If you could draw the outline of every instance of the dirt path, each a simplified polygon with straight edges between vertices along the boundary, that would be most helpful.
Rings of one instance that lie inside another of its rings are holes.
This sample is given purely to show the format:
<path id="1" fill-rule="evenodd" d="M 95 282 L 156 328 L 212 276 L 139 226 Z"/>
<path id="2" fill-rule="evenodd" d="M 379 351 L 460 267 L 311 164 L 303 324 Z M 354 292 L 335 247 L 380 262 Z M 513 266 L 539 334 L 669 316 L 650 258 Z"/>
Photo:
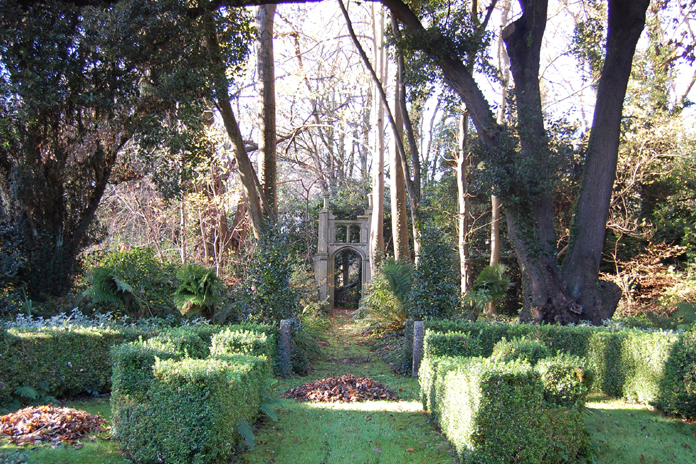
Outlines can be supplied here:
<path id="1" fill-rule="evenodd" d="M 332 328 L 327 334 L 323 360 L 317 363 L 316 368 L 309 376 L 281 381 L 276 388 L 277 394 L 300 385 L 320 379 L 348 374 L 371 378 L 384 384 L 398 393 L 400 401 L 376 401 L 346 404 L 332 403 L 301 403 L 288 399 L 283 400 L 277 409 L 279 421 L 274 423 L 268 419 L 256 433 L 257 444 L 253 450 L 237 457 L 237 463 L 330 464 L 346 464 L 455 463 L 450 446 L 428 421 L 429 417 L 423 413 L 418 397 L 418 384 L 416 379 L 398 376 L 392 372 L 391 368 L 365 346 L 361 329 L 345 311 L 339 311 L 332 319 Z"/>

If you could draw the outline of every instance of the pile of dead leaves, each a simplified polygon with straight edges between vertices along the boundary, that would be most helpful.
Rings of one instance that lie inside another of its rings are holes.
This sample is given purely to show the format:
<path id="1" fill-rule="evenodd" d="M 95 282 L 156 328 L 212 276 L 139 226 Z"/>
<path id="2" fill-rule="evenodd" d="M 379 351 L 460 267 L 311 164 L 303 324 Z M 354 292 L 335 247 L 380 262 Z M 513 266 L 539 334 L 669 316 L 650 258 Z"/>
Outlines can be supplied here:
<path id="1" fill-rule="evenodd" d="M 8 438 L 11 443 L 17 445 L 34 445 L 46 442 L 58 443 L 62 441 L 71 442 L 86 436 L 92 432 L 104 432 L 106 420 L 99 415 L 92 415 L 86 412 L 69 408 L 55 408 L 51 405 L 34 407 L 28 407 L 11 414 L 0 416 L 0 438 Z"/>
<path id="2" fill-rule="evenodd" d="M 322 402 L 352 402 L 374 400 L 394 400 L 398 399 L 396 393 L 382 384 L 370 378 L 360 378 L 350 374 L 319 380 L 315 382 L 303 385 L 287 391 L 280 396 L 286 398 L 294 398 L 299 401 Z"/>

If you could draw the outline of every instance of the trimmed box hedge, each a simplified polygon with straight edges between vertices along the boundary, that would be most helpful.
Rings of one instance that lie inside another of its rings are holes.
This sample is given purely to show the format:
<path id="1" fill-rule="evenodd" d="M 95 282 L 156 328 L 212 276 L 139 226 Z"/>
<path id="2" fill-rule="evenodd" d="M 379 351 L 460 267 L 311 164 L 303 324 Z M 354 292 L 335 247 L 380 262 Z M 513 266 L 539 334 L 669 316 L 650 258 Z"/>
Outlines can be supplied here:
<path id="1" fill-rule="evenodd" d="M 271 330 L 246 329 L 246 326 L 234 326 L 213 335 L 210 348 L 211 356 L 216 356 L 232 354 L 243 354 L 257 356 L 265 356 L 276 374 L 280 374 L 280 363 L 276 333 Z"/>
<path id="2" fill-rule="evenodd" d="M 119 401 L 119 420 L 115 432 L 123 451 L 137 463 L 205 464 L 225 462 L 242 441 L 236 425 L 241 421 L 252 422 L 257 417 L 261 401 L 259 392 L 266 384 L 270 372 L 267 360 L 261 357 L 238 355 L 204 358 L 192 358 L 157 360 L 152 371 L 152 378 L 146 392 L 147 401 L 141 402 Z"/>
<path id="3" fill-rule="evenodd" d="M 112 327 L 102 328 L 75 326 L 29 330 L 7 330 L 0 325 L 0 406 L 12 402 L 18 387 L 31 387 L 40 394 L 58 397 L 82 394 L 106 393 L 111 391 L 112 363 L 111 349 L 118 345 L 140 339 L 144 340 L 165 334 L 174 347 L 187 345 L 191 357 L 207 357 L 213 336 L 222 331 L 232 330 L 252 332 L 265 334 L 270 343 L 268 349 L 275 367 L 280 365 L 276 347 L 274 352 L 271 346 L 276 339 L 277 327 L 257 324 L 241 324 L 234 326 L 191 326 L 153 330 L 127 327 Z"/>
<path id="4" fill-rule="evenodd" d="M 495 345 L 503 339 L 523 338 L 541 343 L 547 347 L 552 354 L 566 354 L 582 358 L 594 374 L 593 391 L 601 392 L 613 397 L 622 397 L 656 405 L 667 412 L 691 418 L 696 417 L 696 406 L 690 406 L 696 399 L 694 389 L 690 385 L 696 385 L 696 338 L 692 332 L 682 334 L 660 331 L 651 332 L 634 329 L 614 330 L 603 328 L 576 326 L 541 325 L 429 321 L 426 326 L 424 365 L 430 356 L 491 356 Z"/>
<path id="5" fill-rule="evenodd" d="M 48 328 L 35 331 L 19 331 L 11 330 L 4 332 L 4 341 L 0 348 L 0 405 L 11 401 L 17 387 L 30 387 L 45 395 L 60 396 L 88 393 L 102 393 L 110 391 L 111 367 L 110 348 L 115 345 L 138 338 L 141 332 L 134 330 L 121 330 L 78 327 Z"/>
<path id="6" fill-rule="evenodd" d="M 572 402 L 569 407 L 547 402 L 544 398 L 545 392 L 555 389 L 563 375 L 547 377 L 545 385 L 541 373 L 525 362 L 516 361 L 507 363 L 485 358 L 438 357 L 430 359 L 427 369 L 432 383 L 424 387 L 430 390 L 431 413 L 455 448 L 463 463 L 499 463 L 522 462 L 531 464 L 540 463 L 560 463 L 572 461 L 582 454 L 588 443 L 582 412 L 583 397 L 579 403 Z M 545 366 L 565 365 L 563 361 L 547 360 Z M 559 371 L 568 374 L 564 368 L 560 366 Z"/>
<path id="7" fill-rule="evenodd" d="M 177 329 L 149 339 L 124 344 L 113 348 L 113 374 L 112 421 L 114 433 L 124 453 L 136 463 L 155 463 L 164 462 L 178 464 L 224 462 L 243 440 L 237 431 L 237 424 L 241 421 L 252 422 L 258 414 L 261 402 L 260 390 L 265 387 L 272 373 L 266 354 L 269 349 L 267 334 L 248 331 L 225 331 L 223 337 L 212 336 L 213 340 L 234 340 L 234 346 L 216 344 L 216 354 L 208 357 L 209 351 L 197 334 Z M 245 352 L 262 351 L 263 356 L 229 353 L 232 349 Z"/>

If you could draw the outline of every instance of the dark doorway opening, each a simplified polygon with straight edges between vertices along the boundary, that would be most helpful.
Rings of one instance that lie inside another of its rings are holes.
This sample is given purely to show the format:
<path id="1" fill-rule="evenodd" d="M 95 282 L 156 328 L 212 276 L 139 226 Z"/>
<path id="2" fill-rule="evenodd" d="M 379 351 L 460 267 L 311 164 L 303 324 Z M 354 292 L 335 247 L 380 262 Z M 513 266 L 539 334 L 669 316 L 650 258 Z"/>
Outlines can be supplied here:
<path id="1" fill-rule="evenodd" d="M 334 297 L 333 299 L 335 308 L 349 308 L 353 309 L 358 307 L 361 298 L 362 284 L 362 257 L 355 250 L 349 249 L 344 249 L 335 254 L 334 259 Z"/>

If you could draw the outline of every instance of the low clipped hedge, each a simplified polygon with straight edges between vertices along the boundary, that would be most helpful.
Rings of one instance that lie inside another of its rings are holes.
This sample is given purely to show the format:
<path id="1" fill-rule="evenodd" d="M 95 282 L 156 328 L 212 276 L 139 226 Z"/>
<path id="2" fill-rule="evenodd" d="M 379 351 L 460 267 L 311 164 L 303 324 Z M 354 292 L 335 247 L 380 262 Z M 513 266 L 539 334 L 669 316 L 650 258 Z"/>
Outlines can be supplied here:
<path id="1" fill-rule="evenodd" d="M 546 346 L 539 342 L 522 338 L 518 338 L 508 341 L 505 337 L 494 346 L 491 356 L 492 359 L 504 362 L 516 360 L 525 361 L 535 366 L 539 360 L 550 356 L 550 351 Z"/>
<path id="2" fill-rule="evenodd" d="M 679 335 L 672 332 L 648 332 L 635 329 L 613 330 L 602 328 L 578 326 L 509 324 L 433 321 L 425 323 L 427 328 L 424 344 L 424 364 L 428 362 L 428 356 L 492 356 L 494 347 L 503 339 L 522 338 L 535 341 L 547 347 L 551 354 L 566 354 L 582 358 L 594 374 L 593 391 L 601 392 L 612 397 L 624 397 L 628 399 L 654 404 L 670 413 L 692 418 L 696 417 L 696 406 L 692 407 L 685 403 L 695 389 L 689 387 L 696 377 L 696 340 L 692 332 Z"/>
<path id="3" fill-rule="evenodd" d="M 222 331 L 217 333 L 212 337 L 210 349 L 211 355 L 217 356 L 234 353 L 245 354 L 256 356 L 266 356 L 276 375 L 280 375 L 281 370 L 280 366 L 279 349 L 277 341 L 277 332 L 275 327 L 250 325 L 242 325 L 229 327 Z"/>
<path id="4" fill-rule="evenodd" d="M 242 441 L 236 426 L 240 421 L 252 422 L 258 414 L 260 403 L 259 391 L 265 384 L 269 371 L 267 362 L 264 358 L 244 355 L 234 355 L 217 358 L 199 359 L 190 358 L 159 360 L 154 365 L 153 378 L 147 391 L 148 401 L 141 403 L 122 403 L 116 434 L 125 453 L 137 463 L 152 463 L 165 462 L 175 464 L 199 463 L 203 464 L 225 462 Z"/>
<path id="5" fill-rule="evenodd" d="M 428 381 L 421 380 L 422 390 L 430 391 L 429 410 L 443 432 L 453 444 L 461 461 L 465 463 L 561 463 L 573 461 L 582 454 L 588 443 L 581 405 L 585 400 L 562 405 L 545 400 L 545 392 L 556 388 L 559 376 L 546 376 L 545 381 L 540 371 L 521 361 L 503 362 L 494 359 L 455 357 L 436 357 L 430 359 L 429 364 L 420 368 L 429 372 Z M 548 360 L 546 367 L 556 365 L 558 361 Z"/>
<path id="6" fill-rule="evenodd" d="M 207 357 L 214 334 L 224 331 L 239 331 L 262 334 L 267 340 L 267 353 L 277 371 L 279 371 L 279 358 L 275 346 L 278 327 L 255 324 L 241 324 L 233 326 L 192 326 L 154 330 L 125 327 L 112 327 L 102 328 L 75 326 L 29 330 L 5 329 L 0 325 L 0 406 L 9 404 L 19 396 L 15 393 L 19 387 L 31 387 L 41 395 L 59 397 L 83 394 L 107 393 L 111 391 L 112 361 L 111 349 L 115 346 L 140 339 L 145 340 L 162 335 L 168 337 L 168 343 L 176 347 L 186 346 L 191 357 Z"/>
<path id="7" fill-rule="evenodd" d="M 18 387 L 31 387 L 42 395 L 61 396 L 85 393 L 101 393 L 110 391 L 111 367 L 110 348 L 117 344 L 136 339 L 143 334 L 139 331 L 128 329 L 121 330 L 78 327 L 67 327 L 18 332 L 14 330 L 4 331 L 4 347 L 0 346 L 0 405 L 11 401 Z"/>

